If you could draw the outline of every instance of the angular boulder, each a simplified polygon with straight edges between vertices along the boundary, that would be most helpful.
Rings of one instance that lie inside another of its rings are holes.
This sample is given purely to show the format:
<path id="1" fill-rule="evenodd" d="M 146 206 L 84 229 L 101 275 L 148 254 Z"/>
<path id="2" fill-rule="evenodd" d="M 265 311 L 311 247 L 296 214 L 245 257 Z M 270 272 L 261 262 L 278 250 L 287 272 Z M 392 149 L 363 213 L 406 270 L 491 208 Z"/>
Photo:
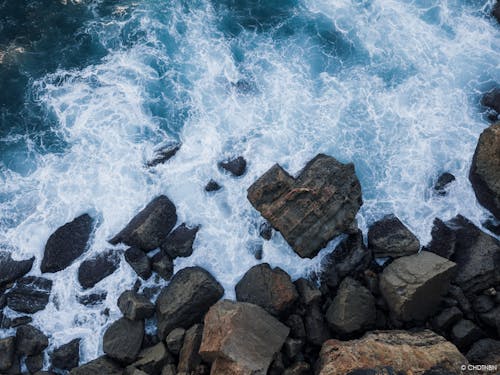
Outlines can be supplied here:
<path id="1" fill-rule="evenodd" d="M 465 319 L 461 319 L 458 323 L 455 324 L 451 330 L 451 341 L 460 349 L 465 350 L 469 348 L 474 342 L 484 337 L 484 332 L 473 322 L 469 320 Z"/>
<path id="2" fill-rule="evenodd" d="M 282 314 L 288 311 L 297 299 L 299 295 L 294 284 L 292 283 L 289 275 L 279 267 L 272 269 L 268 263 L 263 263 L 252 267 L 248 270 L 240 281 L 235 285 L 236 297 L 237 301 L 253 303 L 260 306 L 270 313 L 277 316 Z"/>
<path id="3" fill-rule="evenodd" d="M 374 325 L 376 317 L 375 299 L 368 289 L 367 289 L 358 282 L 350 277 L 346 277 L 342 282 L 333 301 L 328 309 L 326 313 L 326 318 L 332 330 L 342 335 L 354 333 L 370 327 Z"/>
<path id="4" fill-rule="evenodd" d="M 455 176 L 449 172 L 445 172 L 440 175 L 437 180 L 434 186 L 434 191 L 439 195 L 443 196 L 447 194 L 447 188 L 452 182 L 456 180 Z"/>
<path id="5" fill-rule="evenodd" d="M 184 338 L 186 331 L 185 329 L 181 328 L 176 328 L 170 332 L 166 338 L 165 342 L 166 342 L 168 350 L 172 353 L 176 355 L 178 355 L 182 347 Z"/>
<path id="6" fill-rule="evenodd" d="M 42 273 L 52 272 L 57 272 L 66 268 L 75 260 L 83 254 L 87 247 L 89 239 L 93 229 L 93 220 L 88 214 L 84 214 L 58 228 L 49 238 L 45 246 L 44 256 L 41 263 L 41 269 Z"/>
<path id="7" fill-rule="evenodd" d="M 203 326 L 201 324 L 197 324 L 186 330 L 184 338 L 182 347 L 179 354 L 179 361 L 178 365 L 177 370 L 180 374 L 184 373 L 188 374 L 195 370 L 196 367 L 200 364 L 202 360 L 199 354 L 199 351 L 202 339 L 203 330 Z"/>
<path id="8" fill-rule="evenodd" d="M 211 274 L 202 268 L 198 267 L 189 267 L 181 270 L 175 274 L 168 286 L 161 291 L 156 303 L 156 307 L 158 322 L 158 336 L 163 339 L 175 328 L 181 327 L 186 329 L 190 327 L 201 320 L 210 307 L 222 297 L 224 293 L 223 287 L 219 283 Z"/>
<path id="9" fill-rule="evenodd" d="M 172 231 L 166 238 L 165 242 L 161 246 L 160 248 L 173 259 L 177 257 L 188 257 L 192 255 L 193 249 L 193 244 L 197 233 L 200 227 L 198 226 L 193 227 L 189 227 L 184 223 L 183 223 Z"/>
<path id="10" fill-rule="evenodd" d="M 133 291 L 124 291 L 120 296 L 118 300 L 118 306 L 123 315 L 128 319 L 133 320 L 142 320 L 150 317 L 154 314 L 155 308 L 154 304 L 149 301 L 144 295 L 141 295 Z"/>
<path id="11" fill-rule="evenodd" d="M 453 229 L 440 219 L 436 217 L 433 222 L 433 226 L 431 232 L 432 238 L 430 242 L 423 250 L 429 251 L 434 253 L 447 259 L 451 259 L 455 251 L 456 233 L 454 229 Z"/>
<path id="12" fill-rule="evenodd" d="M 0 288 L 14 281 L 23 276 L 31 270 L 35 257 L 26 260 L 18 261 L 13 260 L 10 252 L 0 250 Z"/>
<path id="13" fill-rule="evenodd" d="M 223 300 L 211 307 L 205 317 L 203 335 L 199 352 L 204 360 L 213 364 L 211 374 L 225 373 L 238 375 L 249 374 L 265 374 L 272 360 L 275 353 L 279 352 L 289 332 L 289 328 L 284 325 L 259 306 L 247 303 Z M 218 372 L 217 368 L 224 366 L 231 368 L 233 372 Z"/>
<path id="14" fill-rule="evenodd" d="M 84 260 L 80 265 L 78 272 L 78 279 L 80 284 L 85 290 L 93 287 L 99 282 L 116 271 L 120 262 L 120 257 L 118 251 L 110 250 L 98 254 L 92 258 Z"/>
<path id="15" fill-rule="evenodd" d="M 139 354 L 136 361 L 130 366 L 141 371 L 147 374 L 160 374 L 163 367 L 170 363 L 174 363 L 174 359 L 166 349 L 165 345 L 161 342 L 153 346 L 142 350 Z"/>
<path id="16" fill-rule="evenodd" d="M 431 252 L 422 251 L 421 253 L 399 258 L 395 260 L 385 268 L 380 278 L 380 290 L 389 307 L 392 314 L 397 320 L 406 321 L 422 321 L 434 313 L 442 297 L 447 291 L 455 270 L 456 264 Z"/>
<path id="17" fill-rule="evenodd" d="M 7 337 L 0 340 L 0 371 L 4 371 L 9 369 L 14 364 L 15 344 L 15 337 Z"/>
<path id="18" fill-rule="evenodd" d="M 103 351 L 110 357 L 120 362 L 128 364 L 134 362 L 138 355 L 143 341 L 144 333 L 144 321 L 134 321 L 124 318 L 120 318 L 109 326 L 103 337 Z"/>
<path id="19" fill-rule="evenodd" d="M 135 246 L 140 248 L 145 251 L 150 251 L 156 249 L 164 242 L 166 237 L 176 224 L 177 218 L 176 210 L 175 206 L 168 197 L 162 195 L 155 198 L 128 223 L 125 228 L 109 241 L 112 245 L 122 242 L 130 246 Z"/>
<path id="20" fill-rule="evenodd" d="M 123 368 L 113 360 L 106 356 L 102 356 L 79 367 L 72 369 L 69 374 L 72 375 L 123 375 Z"/>
<path id="21" fill-rule="evenodd" d="M 50 294 L 52 289 L 52 281 L 44 278 L 32 276 L 28 276 L 17 280 L 16 284 L 14 286 L 6 295 L 8 307 L 15 311 L 23 313 L 32 314 L 38 311 L 43 310 L 49 301 Z"/>
<path id="22" fill-rule="evenodd" d="M 152 267 L 153 271 L 157 273 L 161 277 L 165 280 L 170 280 L 172 276 L 174 271 L 174 267 L 173 262 L 169 255 L 167 255 L 164 251 L 160 251 L 152 257 L 151 262 L 152 260 Z"/>
<path id="23" fill-rule="evenodd" d="M 481 100 L 481 104 L 486 107 L 493 109 L 495 112 L 500 113 L 500 88 L 495 88 L 484 94 Z M 500 8 L 497 3 L 495 8 L 497 8 L 498 12 L 500 12 Z"/>
<path id="24" fill-rule="evenodd" d="M 496 364 L 500 363 L 500 341 L 487 338 L 475 342 L 467 353 L 466 356 L 471 364 Z"/>
<path id="25" fill-rule="evenodd" d="M 498 219 L 500 219 L 500 122 L 490 126 L 482 132 L 479 138 L 473 158 L 469 175 L 469 179 L 472 184 L 478 202 L 486 208 Z"/>
<path id="26" fill-rule="evenodd" d="M 47 348 L 48 344 L 48 338 L 43 332 L 36 328 L 30 325 L 25 325 L 18 328 L 16 334 L 16 344 L 17 352 L 23 355 L 29 356 L 36 355 L 40 353 Z"/>
<path id="27" fill-rule="evenodd" d="M 218 166 L 222 169 L 230 173 L 234 176 L 238 177 L 243 175 L 246 171 L 247 163 L 245 159 L 241 156 L 235 158 L 224 161 L 218 163 Z"/>
<path id="28" fill-rule="evenodd" d="M 80 349 L 80 339 L 74 339 L 68 343 L 61 346 L 57 348 L 50 354 L 50 358 L 52 366 L 59 369 L 64 370 L 70 370 L 78 366 L 80 357 L 79 353 Z"/>
<path id="29" fill-rule="evenodd" d="M 360 339 L 348 341 L 328 340 L 322 347 L 318 364 L 318 375 L 342 375 L 350 373 L 357 369 L 370 369 L 382 365 L 392 367 L 395 372 L 401 372 L 405 374 L 422 374 L 426 371 L 436 366 L 440 366 L 451 371 L 457 371 L 461 365 L 468 363 L 466 358 L 462 355 L 454 345 L 429 330 L 424 330 L 419 332 L 397 331 L 377 331 L 369 333 Z"/>
<path id="30" fill-rule="evenodd" d="M 136 247 L 131 247 L 125 251 L 125 259 L 136 273 L 140 277 L 144 280 L 147 280 L 152 274 L 152 270 L 151 261 L 147 255 L 140 249 Z"/>
<path id="31" fill-rule="evenodd" d="M 374 256 L 379 258 L 386 257 L 396 258 L 417 253 L 420 249 L 420 245 L 419 241 L 413 233 L 394 215 L 388 215 L 376 222 L 369 228 L 368 235 L 368 246 L 372 249 Z"/>
<path id="32" fill-rule="evenodd" d="M 362 204 L 361 187 L 355 173 L 353 164 L 342 164 L 330 156 L 319 154 L 306 165 L 297 178 L 293 178 L 280 166 L 276 164 L 257 180 L 253 185 L 249 187 L 247 196 L 252 205 L 279 231 L 297 254 L 302 257 L 313 257 L 332 239 L 339 234 L 352 231 L 357 213 Z"/>

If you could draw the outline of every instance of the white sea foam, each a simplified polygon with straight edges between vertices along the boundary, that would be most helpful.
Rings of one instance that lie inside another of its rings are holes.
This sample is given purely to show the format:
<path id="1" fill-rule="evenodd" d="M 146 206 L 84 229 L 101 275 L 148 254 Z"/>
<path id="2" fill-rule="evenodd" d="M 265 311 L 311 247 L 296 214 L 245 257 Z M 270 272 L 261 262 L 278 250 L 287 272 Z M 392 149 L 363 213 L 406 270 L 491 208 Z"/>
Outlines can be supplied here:
<path id="1" fill-rule="evenodd" d="M 159 193 L 168 195 L 178 207 L 179 223 L 201 224 L 191 257 L 175 259 L 175 270 L 195 264 L 207 268 L 224 285 L 227 297 L 234 297 L 234 285 L 247 269 L 257 263 L 251 249 L 263 245 L 263 261 L 279 266 L 297 278 L 318 267 L 322 256 L 334 248 L 335 240 L 314 260 L 300 259 L 278 233 L 267 243 L 258 236 L 259 215 L 246 200 L 246 188 L 276 161 L 295 174 L 318 152 L 328 153 L 344 162 L 354 162 L 363 187 L 364 204 L 357 218 L 363 230 L 386 213 L 395 213 L 426 244 L 434 217 L 448 219 L 461 212 L 479 226 L 488 213 L 477 204 L 467 176 L 477 137 L 485 126 L 478 103 L 480 93 L 495 81 L 500 83 L 500 34 L 497 26 L 476 9 L 457 1 L 431 2 L 425 7 L 409 1 L 346 1 L 306 0 L 296 13 L 328 19 L 340 39 L 354 50 L 344 54 L 342 66 L 332 55 L 332 40 L 324 40 L 302 29 L 278 41 L 274 34 L 243 30 L 235 40 L 227 37 L 219 27 L 220 16 L 208 2 L 187 10 L 154 2 L 137 7 L 130 19 L 107 20 L 93 24 L 106 45 L 111 48 L 131 22 L 146 36 L 135 45 L 115 48 L 101 64 L 78 71 L 58 72 L 34 84 L 33 90 L 58 119 L 60 136 L 70 145 L 62 154 L 35 155 L 36 170 L 27 177 L 2 169 L 0 220 L 11 223 L 0 229 L 0 240 L 19 249 L 14 258 L 38 257 L 31 273 L 37 276 L 47 237 L 60 225 L 87 211 L 100 221 L 90 250 L 82 258 L 110 247 L 106 240 L 120 230 L 138 210 Z M 120 269 L 97 285 L 95 291 L 109 291 L 104 305 L 92 309 L 78 304 L 74 295 L 83 293 L 77 281 L 78 262 L 62 272 L 46 276 L 55 281 L 50 304 L 35 316 L 35 323 L 51 335 L 51 348 L 83 336 L 83 362 L 103 352 L 99 344 L 105 327 L 120 315 L 115 303 L 118 295 L 136 281 L 133 272 L 123 260 Z M 172 160 L 149 171 L 144 165 L 158 144 L 177 135 L 184 145 Z M 217 168 L 218 160 L 240 154 L 249 161 L 247 174 L 240 178 L 229 177 Z M 431 184 L 443 170 L 453 173 L 457 178 L 446 197 L 432 195 Z M 155 112 L 159 106 L 188 113 L 179 120 L 167 121 Z M 230 85 L 242 78 L 250 81 L 255 90 L 243 95 Z M 202 187 L 213 177 L 224 189 L 209 196 Z M 244 61 L 236 63 L 232 54 L 236 43 L 244 52 Z M 109 307 L 109 317 L 102 313 Z"/>

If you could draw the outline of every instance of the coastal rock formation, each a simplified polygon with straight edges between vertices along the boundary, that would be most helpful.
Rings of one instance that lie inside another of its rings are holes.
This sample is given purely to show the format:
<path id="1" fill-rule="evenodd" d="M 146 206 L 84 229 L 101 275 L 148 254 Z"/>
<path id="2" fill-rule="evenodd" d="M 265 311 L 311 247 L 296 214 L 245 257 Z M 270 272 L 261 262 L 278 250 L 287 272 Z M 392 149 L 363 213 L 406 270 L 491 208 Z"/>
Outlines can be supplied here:
<path id="1" fill-rule="evenodd" d="M 392 367 L 395 372 L 401 372 L 405 374 L 422 374 L 436 365 L 451 371 L 457 371 L 461 365 L 468 363 L 466 358 L 460 353 L 454 345 L 429 330 L 418 332 L 396 331 L 377 331 L 367 334 L 359 340 L 346 341 L 330 340 L 326 342 L 321 349 L 318 375 L 345 375 L 357 369 L 370 369 L 382 365 Z"/>
<path id="2" fill-rule="evenodd" d="M 480 136 L 478 142 L 473 158 L 469 176 L 471 182 L 478 202 L 494 214 L 495 218 L 500 219 L 500 122 L 492 125 L 483 131 Z"/>
<path id="3" fill-rule="evenodd" d="M 368 245 L 372 250 L 375 257 L 387 257 L 396 258 L 417 253 L 420 248 L 419 240 L 415 236 L 398 218 L 393 215 L 388 215 L 376 222 L 369 228 L 368 235 Z"/>
<path id="4" fill-rule="evenodd" d="M 78 270 L 78 278 L 80 285 L 85 289 L 93 288 L 97 283 L 113 273 L 118 268 L 120 261 L 119 253 L 113 250 L 108 250 L 82 262 Z"/>
<path id="5" fill-rule="evenodd" d="M 494 16 L 498 22 L 500 22 L 500 2 L 498 1 L 497 1 L 494 6 L 492 13 L 493 17 Z"/>
<path id="6" fill-rule="evenodd" d="M 209 308 L 223 296 L 224 292 L 223 288 L 213 276 L 205 270 L 199 267 L 189 267 L 181 270 L 173 277 L 168 286 L 163 289 L 158 298 L 156 304 L 156 308 L 158 320 L 158 334 L 162 340 L 175 328 L 181 327 L 186 329 L 190 327 L 194 324 L 202 320 Z"/>
<path id="7" fill-rule="evenodd" d="M 179 374 L 189 374 L 196 369 L 196 367 L 200 364 L 202 360 L 199 351 L 202 339 L 203 329 L 203 325 L 197 324 L 188 329 L 185 333 L 183 341 L 183 344 L 179 353 L 179 361 L 178 365 L 177 370 Z"/>
<path id="8" fill-rule="evenodd" d="M 209 192 L 214 192 L 219 190 L 222 188 L 215 180 L 211 179 L 206 185 L 204 189 L 206 190 L 204 191 L 211 193 Z"/>
<path id="9" fill-rule="evenodd" d="M 108 327 L 103 337 L 103 351 L 110 357 L 120 362 L 128 364 L 134 362 L 138 355 L 140 350 L 144 335 L 144 321 L 133 321 L 126 318 L 120 318 Z"/>
<path id="10" fill-rule="evenodd" d="M 247 164 L 246 160 L 241 156 L 235 158 L 224 161 L 218 163 L 218 166 L 222 169 L 230 173 L 234 176 L 238 177 L 243 175 L 246 172 Z"/>
<path id="11" fill-rule="evenodd" d="M 48 302 L 52 288 L 52 281 L 44 278 L 32 276 L 28 276 L 19 279 L 11 290 L 6 294 L 7 306 L 13 310 L 18 312 L 31 314 L 44 309 Z"/>
<path id="12" fill-rule="evenodd" d="M 500 88 L 495 88 L 484 94 L 481 100 L 481 104 L 486 107 L 490 108 L 496 112 L 500 114 Z M 494 7 L 499 13 L 499 17 L 500 15 L 500 5 L 499 7 L 498 4 Z"/>
<path id="13" fill-rule="evenodd" d="M 456 264 L 431 252 L 424 252 L 396 259 L 385 268 L 380 278 L 380 290 L 389 307 L 392 314 L 395 318 L 402 321 L 423 320 L 435 312 L 442 297 L 447 291 L 455 270 Z"/>
<path id="14" fill-rule="evenodd" d="M 475 364 L 496 364 L 500 363 L 500 341 L 496 340 L 488 339 L 483 339 L 474 343 L 474 344 L 468 352 L 466 356 L 470 363 Z"/>
<path id="15" fill-rule="evenodd" d="M 161 250 L 168 254 L 171 259 L 175 259 L 177 257 L 188 257 L 192 255 L 193 249 L 192 247 L 198 231 L 200 227 L 198 226 L 193 227 L 189 227 L 184 223 L 183 223 L 172 231 L 166 238 L 161 246 Z"/>
<path id="16" fill-rule="evenodd" d="M 42 273 L 53 272 L 57 272 L 66 268 L 75 260 L 83 254 L 87 247 L 88 241 L 93 228 L 93 220 L 88 214 L 84 214 L 58 228 L 49 238 L 45 246 L 44 256 L 42 260 L 41 267 Z"/>
<path id="17" fill-rule="evenodd" d="M 296 253 L 302 257 L 313 257 L 334 237 L 345 232 L 352 232 L 356 215 L 362 203 L 360 183 L 356 177 L 353 164 L 342 164 L 330 156 L 319 154 L 306 165 L 297 178 L 293 178 L 280 166 L 276 164 L 257 180 L 248 190 L 248 198 L 251 203 L 271 224 L 274 228 L 280 232 Z"/>
<path id="18" fill-rule="evenodd" d="M 0 250 L 0 288 L 14 281 L 23 276 L 31 270 L 35 257 L 26 260 L 18 261 L 13 260 L 10 252 Z"/>
<path id="19" fill-rule="evenodd" d="M 164 242 L 167 235 L 173 228 L 177 221 L 177 217 L 175 205 L 171 202 L 169 198 L 162 194 L 154 199 L 129 222 L 124 229 L 109 241 L 112 245 L 122 242 L 130 246 L 138 247 L 145 251 L 150 251 L 156 249 Z"/>
<path id="20" fill-rule="evenodd" d="M 237 302 L 223 300 L 211 307 L 205 317 L 203 337 L 199 351 L 204 360 L 213 363 L 211 374 L 232 374 L 236 375 L 253 374 L 265 374 L 273 358 L 273 355 L 279 351 L 289 332 L 289 328 L 284 325 L 260 307 L 249 303 Z"/>
<path id="21" fill-rule="evenodd" d="M 263 308 L 270 313 L 277 316 L 285 312 L 291 307 L 298 297 L 298 293 L 294 284 L 292 283 L 289 275 L 279 267 L 272 269 L 269 264 L 263 263 L 250 268 L 239 282 L 235 285 L 236 297 L 237 301 L 253 303 Z"/>

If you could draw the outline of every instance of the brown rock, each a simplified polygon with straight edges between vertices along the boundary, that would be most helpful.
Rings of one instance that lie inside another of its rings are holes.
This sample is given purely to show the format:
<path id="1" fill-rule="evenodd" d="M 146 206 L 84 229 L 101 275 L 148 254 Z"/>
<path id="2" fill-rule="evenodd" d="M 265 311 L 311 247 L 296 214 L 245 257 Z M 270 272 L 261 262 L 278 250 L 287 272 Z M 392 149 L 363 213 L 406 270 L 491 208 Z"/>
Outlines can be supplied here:
<path id="1" fill-rule="evenodd" d="M 352 231 L 355 217 L 362 203 L 360 183 L 356 177 L 353 164 L 342 164 L 330 156 L 319 154 L 306 165 L 297 178 L 293 178 L 280 166 L 276 164 L 257 180 L 248 190 L 248 198 L 252 205 L 280 232 L 296 253 L 302 257 L 314 257 L 325 244 L 339 234 Z"/>
<path id="2" fill-rule="evenodd" d="M 223 300 L 211 307 L 205 317 L 203 337 L 199 353 L 205 361 L 213 362 L 211 374 L 236 374 L 240 375 L 247 374 L 265 374 L 272 360 L 275 353 L 279 351 L 289 333 L 289 329 L 259 306 L 253 304 Z"/>
<path id="3" fill-rule="evenodd" d="M 320 354 L 318 375 L 344 375 L 356 369 L 373 368 L 381 365 L 390 366 L 396 371 L 400 371 L 405 374 L 411 374 L 415 375 L 422 374 L 427 370 L 438 365 L 446 369 L 457 371 L 461 365 L 468 363 L 466 358 L 462 355 L 454 345 L 429 330 L 418 332 L 396 331 L 378 331 L 372 332 L 357 340 L 348 341 L 328 340 L 323 346 Z"/>

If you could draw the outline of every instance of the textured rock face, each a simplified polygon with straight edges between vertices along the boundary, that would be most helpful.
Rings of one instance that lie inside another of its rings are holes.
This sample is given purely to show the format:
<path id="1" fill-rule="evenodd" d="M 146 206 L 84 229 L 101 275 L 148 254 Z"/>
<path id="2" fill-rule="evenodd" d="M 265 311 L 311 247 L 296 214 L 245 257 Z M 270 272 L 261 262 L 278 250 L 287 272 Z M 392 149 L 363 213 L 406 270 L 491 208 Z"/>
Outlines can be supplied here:
<path id="1" fill-rule="evenodd" d="M 475 192 L 478 202 L 492 212 L 497 219 L 500 219 L 500 123 L 497 123 L 484 130 L 480 136 L 473 158 L 469 176 L 471 182 Z"/>
<path id="2" fill-rule="evenodd" d="M 380 278 L 380 291 L 387 302 L 393 316 L 402 321 L 423 320 L 429 316 L 434 312 L 438 305 L 442 295 L 447 291 L 451 278 L 453 277 L 456 264 L 434 254 L 429 252 L 424 251 L 419 254 L 399 258 L 387 266 L 384 270 Z"/>
<path id="3" fill-rule="evenodd" d="M 9 252 L 0 250 L 0 287 L 1 287 L 14 281 L 23 276 L 31 270 L 35 257 L 27 260 L 17 261 L 13 260 Z"/>
<path id="4" fill-rule="evenodd" d="M 42 352 L 48 345 L 48 340 L 47 336 L 43 334 L 43 332 L 34 327 L 30 325 L 26 325 L 18 328 L 16 335 L 16 345 L 18 353 L 29 356 L 38 354 Z"/>
<path id="5" fill-rule="evenodd" d="M 453 371 L 457 371 L 461 365 L 468 363 L 466 358 L 462 355 L 454 345 L 429 330 L 413 333 L 405 331 L 377 331 L 369 333 L 359 340 L 346 341 L 328 340 L 321 349 L 318 375 L 342 375 L 347 374 L 357 369 L 370 369 L 382 365 L 392 367 L 396 372 L 400 371 L 405 374 L 422 374 L 433 367 L 438 366 Z"/>
<path id="6" fill-rule="evenodd" d="M 243 277 L 237 284 L 235 288 L 236 292 L 236 297 L 238 301 L 252 303 L 260 306 L 273 315 L 279 315 L 287 311 L 299 296 L 295 286 L 291 281 L 290 276 L 284 271 L 278 267 L 273 269 L 266 262 L 255 266 L 248 270 Z"/>
<path id="7" fill-rule="evenodd" d="M 132 268 L 137 274 L 138 276 L 145 280 L 146 280 L 150 277 L 152 273 L 151 268 L 151 261 L 147 255 L 140 249 L 135 247 L 131 247 L 125 251 L 125 260 L 129 263 Z"/>
<path id="8" fill-rule="evenodd" d="M 50 356 L 52 366 L 64 370 L 70 370 L 78 366 L 79 362 L 80 339 L 75 339 L 68 343 L 61 346 L 53 351 Z"/>
<path id="9" fill-rule="evenodd" d="M 202 337 L 203 331 L 203 327 L 201 324 L 197 324 L 186 330 L 184 338 L 182 347 L 179 354 L 179 361 L 177 369 L 178 373 L 191 373 L 201 362 L 201 358 L 198 352 L 200 348 Z"/>
<path id="10" fill-rule="evenodd" d="M 375 323 L 376 313 L 375 300 L 369 290 L 364 287 L 358 282 L 350 277 L 346 277 L 342 282 L 336 295 L 326 314 L 327 320 L 333 330 L 341 334 L 348 334 L 356 332 L 369 327 Z"/>
<path id="11" fill-rule="evenodd" d="M 120 262 L 120 258 L 117 252 L 113 250 L 109 250 L 99 254 L 92 258 L 84 260 L 80 266 L 78 272 L 78 279 L 83 288 L 86 289 L 91 288 L 106 277 L 112 274 L 118 267 Z"/>
<path id="12" fill-rule="evenodd" d="M 127 318 L 131 320 L 140 320 L 145 319 L 150 317 L 154 314 L 155 308 L 154 304 L 149 301 L 145 296 L 137 293 L 133 291 L 126 291 L 121 294 L 118 300 L 118 306 L 123 315 Z"/>
<path id="13" fill-rule="evenodd" d="M 164 241 L 169 232 L 173 229 L 177 220 L 176 210 L 175 206 L 168 197 L 162 195 L 152 200 L 149 204 L 132 219 L 123 230 L 110 240 L 110 244 L 117 244 L 122 242 L 130 246 L 135 246 L 140 248 L 145 251 L 150 251 L 159 247 Z"/>
<path id="14" fill-rule="evenodd" d="M 138 356 L 144 336 L 144 325 L 143 321 L 132 321 L 125 318 L 121 318 L 113 323 L 106 331 L 103 337 L 103 351 L 110 357 L 120 362 L 126 363 L 128 364 L 133 362 Z"/>
<path id="15" fill-rule="evenodd" d="M 191 228 L 187 226 L 183 223 L 168 235 L 165 241 L 161 246 L 161 250 L 167 254 L 173 259 L 177 257 L 189 257 L 193 251 L 192 247 L 197 233 L 199 229 L 199 225 Z"/>
<path id="16" fill-rule="evenodd" d="M 199 267 L 190 267 L 181 270 L 173 277 L 169 285 L 163 289 L 158 298 L 156 303 L 156 307 L 158 318 L 158 335 L 163 339 L 175 328 L 181 327 L 186 329 L 201 320 L 210 307 L 222 297 L 224 293 L 222 286 L 218 283 L 216 279 L 205 270 Z"/>
<path id="17" fill-rule="evenodd" d="M 106 356 L 102 356 L 86 364 L 71 370 L 70 375 L 123 375 L 123 369 L 115 362 Z"/>
<path id="18" fill-rule="evenodd" d="M 14 361 L 15 345 L 15 337 L 8 337 L 0 340 L 0 371 L 4 371 L 8 369 L 12 366 Z"/>
<path id="19" fill-rule="evenodd" d="M 376 222 L 369 228 L 368 237 L 368 246 L 372 249 L 375 256 L 378 257 L 389 257 L 396 258 L 417 253 L 420 247 L 420 243 L 416 237 L 398 218 L 393 215 L 388 215 L 381 220 Z"/>
<path id="20" fill-rule="evenodd" d="M 221 168 L 232 174 L 232 175 L 237 177 L 242 176 L 245 172 L 247 167 L 247 163 L 245 159 L 241 156 L 225 161 L 219 162 L 218 165 Z"/>
<path id="21" fill-rule="evenodd" d="M 154 156 L 152 160 L 148 161 L 146 165 L 149 167 L 154 167 L 160 164 L 164 163 L 173 157 L 181 147 L 181 143 L 177 142 L 174 142 L 167 144 L 161 148 L 156 151 Z"/>
<path id="22" fill-rule="evenodd" d="M 7 306 L 13 310 L 19 312 L 31 314 L 44 309 L 47 304 L 48 303 L 52 287 L 52 281 L 47 279 L 31 276 L 27 276 L 18 280 L 13 288 L 6 294 L 7 300 Z"/>
<path id="23" fill-rule="evenodd" d="M 260 307 L 249 303 L 235 302 L 224 300 L 211 307 L 205 317 L 203 337 L 199 353 L 205 361 L 213 362 L 211 374 L 265 374 L 273 358 L 274 354 L 280 350 L 289 332 L 289 328 L 284 325 Z"/>
<path id="24" fill-rule="evenodd" d="M 475 364 L 496 364 L 500 363 L 500 341 L 495 340 L 491 339 L 483 339 L 474 343 L 474 344 L 468 352 L 466 356 L 470 363 Z"/>
<path id="25" fill-rule="evenodd" d="M 330 156 L 319 154 L 306 165 L 297 178 L 291 176 L 278 165 L 275 165 L 257 180 L 248 190 L 248 198 L 252 205 L 280 232 L 296 253 L 302 257 L 314 257 L 331 239 L 340 234 L 352 230 L 355 217 L 362 203 L 360 183 L 356 177 L 353 164 L 342 164 Z"/>
<path id="26" fill-rule="evenodd" d="M 55 232 L 51 234 L 45 246 L 45 251 L 40 269 L 44 272 L 55 272 L 63 270 L 67 267 L 87 249 L 87 243 L 92 232 L 93 222 L 92 218 L 88 215 L 84 214 L 58 228 Z"/>
<path id="27" fill-rule="evenodd" d="M 499 88 L 495 88 L 488 92 L 484 95 L 481 101 L 481 104 L 494 110 L 495 112 L 500 113 L 500 90 Z M 499 15 L 500 16 L 500 8 L 498 2 L 494 8 L 494 13 L 495 11 L 499 12 L 498 16 Z"/>
<path id="28" fill-rule="evenodd" d="M 142 371 L 147 374 L 159 374 L 164 366 L 170 363 L 174 363 L 174 359 L 166 349 L 165 345 L 161 342 L 153 346 L 145 349 L 140 352 L 138 356 L 137 361 L 132 364 L 131 367 Z"/>

